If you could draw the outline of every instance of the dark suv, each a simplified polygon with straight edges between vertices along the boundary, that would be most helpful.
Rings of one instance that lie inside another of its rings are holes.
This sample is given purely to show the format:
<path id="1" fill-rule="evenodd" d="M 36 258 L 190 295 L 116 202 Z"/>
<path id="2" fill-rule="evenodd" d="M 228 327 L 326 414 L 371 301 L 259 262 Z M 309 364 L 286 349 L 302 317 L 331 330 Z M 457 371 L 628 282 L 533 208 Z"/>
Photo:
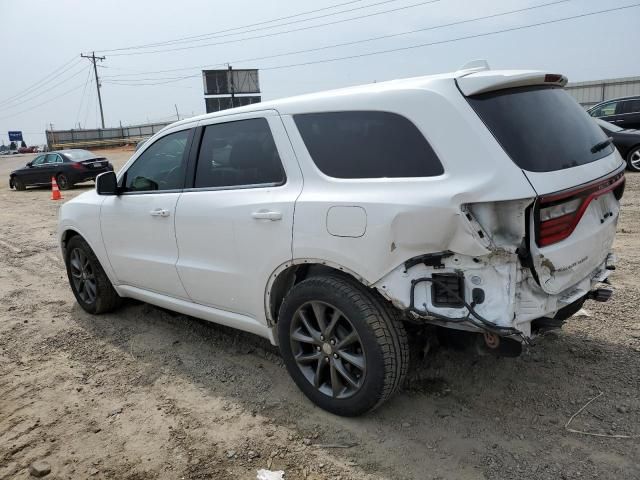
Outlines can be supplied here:
<path id="1" fill-rule="evenodd" d="M 588 113 L 593 117 L 601 119 L 614 124 L 622 128 L 631 129 L 640 129 L 640 96 L 634 96 L 615 99 L 602 102 L 588 109 Z"/>

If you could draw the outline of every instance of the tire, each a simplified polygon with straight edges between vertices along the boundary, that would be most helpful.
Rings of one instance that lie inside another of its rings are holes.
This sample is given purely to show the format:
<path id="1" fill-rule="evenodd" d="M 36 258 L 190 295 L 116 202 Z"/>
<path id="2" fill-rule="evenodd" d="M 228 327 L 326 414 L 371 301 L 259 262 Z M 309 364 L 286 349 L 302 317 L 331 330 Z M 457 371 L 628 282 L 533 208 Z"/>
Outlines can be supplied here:
<path id="1" fill-rule="evenodd" d="M 92 314 L 100 314 L 112 311 L 120 305 L 122 299 L 114 289 L 94 253 L 83 238 L 78 235 L 71 238 L 66 245 L 65 254 L 65 261 L 69 283 L 77 301 L 84 310 Z"/>
<path id="2" fill-rule="evenodd" d="M 409 368 L 409 346 L 405 329 L 400 319 L 400 313 L 383 299 L 348 277 L 328 275 L 307 278 L 293 287 L 283 301 L 279 313 L 277 328 L 281 354 L 287 369 L 295 383 L 310 400 L 323 409 L 340 416 L 357 416 L 375 409 L 393 395 L 402 384 Z"/>
<path id="3" fill-rule="evenodd" d="M 56 181 L 60 190 L 68 190 L 72 188 L 73 186 L 72 182 L 69 180 L 68 176 L 62 173 L 59 173 L 56 177 Z"/>
<path id="4" fill-rule="evenodd" d="M 635 172 L 640 172 L 640 145 L 639 145 L 632 148 L 628 153 L 626 158 L 628 169 Z"/>
<path id="5" fill-rule="evenodd" d="M 26 186 L 23 181 L 19 178 L 15 177 L 13 177 L 12 182 L 13 182 L 13 186 L 16 190 L 17 191 L 24 191 L 26 190 Z"/>

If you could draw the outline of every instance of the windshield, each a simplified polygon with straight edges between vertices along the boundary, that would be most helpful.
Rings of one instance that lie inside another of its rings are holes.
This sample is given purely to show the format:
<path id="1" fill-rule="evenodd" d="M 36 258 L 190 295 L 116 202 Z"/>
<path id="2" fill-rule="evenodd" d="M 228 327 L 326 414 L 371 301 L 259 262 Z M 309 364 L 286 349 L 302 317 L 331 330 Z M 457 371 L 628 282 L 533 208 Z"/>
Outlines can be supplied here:
<path id="1" fill-rule="evenodd" d="M 613 153 L 614 147 L 609 145 L 592 153 L 592 148 L 608 138 L 592 119 L 566 91 L 558 87 L 538 86 L 502 90 L 468 97 L 468 101 L 516 165 L 525 170 L 535 172 L 546 172 L 560 170 L 590 163 Z"/>
<path id="2" fill-rule="evenodd" d="M 623 128 L 619 127 L 618 126 L 606 121 L 599 119 L 595 119 L 596 123 L 598 123 L 599 124 L 601 128 L 605 129 L 610 132 L 618 132 L 623 130 Z"/>
<path id="3" fill-rule="evenodd" d="M 61 152 L 68 158 L 73 161 L 81 161 L 96 158 L 96 155 L 89 151 L 77 149 L 78 150 L 69 150 Z"/>

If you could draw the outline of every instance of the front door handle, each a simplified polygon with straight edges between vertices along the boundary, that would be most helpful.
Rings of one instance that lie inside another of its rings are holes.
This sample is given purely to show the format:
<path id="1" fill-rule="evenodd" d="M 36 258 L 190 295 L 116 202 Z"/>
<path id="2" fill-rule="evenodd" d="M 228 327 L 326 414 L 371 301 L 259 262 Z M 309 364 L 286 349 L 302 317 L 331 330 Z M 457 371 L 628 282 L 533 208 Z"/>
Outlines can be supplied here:
<path id="1" fill-rule="evenodd" d="M 281 212 L 273 211 L 259 211 L 251 213 L 252 217 L 253 218 L 259 220 L 263 219 L 266 220 L 277 221 L 282 220 L 282 214 Z"/>
<path id="2" fill-rule="evenodd" d="M 169 210 L 165 209 L 161 209 L 160 208 L 150 211 L 150 215 L 154 216 L 167 217 L 171 214 L 170 213 Z"/>

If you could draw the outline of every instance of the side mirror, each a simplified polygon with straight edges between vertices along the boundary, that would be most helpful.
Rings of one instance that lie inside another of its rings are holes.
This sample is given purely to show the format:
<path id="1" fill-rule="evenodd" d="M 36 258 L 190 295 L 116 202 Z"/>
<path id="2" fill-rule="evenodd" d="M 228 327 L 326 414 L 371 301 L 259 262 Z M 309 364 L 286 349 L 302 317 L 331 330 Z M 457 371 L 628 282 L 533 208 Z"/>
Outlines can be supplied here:
<path id="1" fill-rule="evenodd" d="M 32 163 L 31 161 L 27 163 L 26 166 L 26 167 L 30 167 L 28 168 L 32 167 Z"/>
<path id="2" fill-rule="evenodd" d="M 97 176 L 95 181 L 96 185 L 96 191 L 98 195 L 118 195 L 118 190 L 116 174 L 112 171 L 101 174 Z"/>

